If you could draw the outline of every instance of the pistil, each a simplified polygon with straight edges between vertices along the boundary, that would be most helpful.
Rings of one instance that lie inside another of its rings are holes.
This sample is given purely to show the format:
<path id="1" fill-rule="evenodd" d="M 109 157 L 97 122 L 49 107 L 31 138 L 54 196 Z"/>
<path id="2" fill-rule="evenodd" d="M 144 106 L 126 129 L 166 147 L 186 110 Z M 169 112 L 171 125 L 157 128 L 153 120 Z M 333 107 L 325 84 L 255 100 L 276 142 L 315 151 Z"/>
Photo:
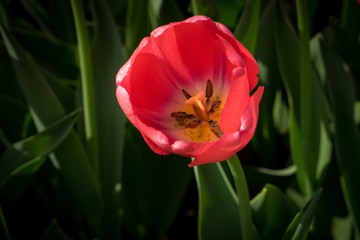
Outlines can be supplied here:
<path id="1" fill-rule="evenodd" d="M 219 113 L 215 113 L 221 110 L 222 101 L 218 100 L 210 100 L 213 96 L 213 87 L 212 83 L 209 79 L 206 84 L 206 89 L 197 93 L 197 94 L 193 96 L 189 94 L 186 90 L 182 89 L 182 92 L 186 99 L 185 105 L 193 107 L 194 115 L 186 111 L 172 112 L 171 117 L 175 118 L 177 122 L 177 126 L 185 126 L 184 134 L 189 137 L 190 137 L 192 141 L 210 141 L 215 140 L 210 136 L 212 135 L 217 138 L 219 138 L 224 134 L 221 130 L 217 121 L 219 120 Z"/>
<path id="2" fill-rule="evenodd" d="M 187 105 L 192 106 L 196 116 L 199 120 L 208 121 L 209 119 L 208 114 L 205 108 L 204 104 L 202 100 L 205 96 L 205 93 L 202 91 L 196 95 L 188 99 L 185 103 Z"/>

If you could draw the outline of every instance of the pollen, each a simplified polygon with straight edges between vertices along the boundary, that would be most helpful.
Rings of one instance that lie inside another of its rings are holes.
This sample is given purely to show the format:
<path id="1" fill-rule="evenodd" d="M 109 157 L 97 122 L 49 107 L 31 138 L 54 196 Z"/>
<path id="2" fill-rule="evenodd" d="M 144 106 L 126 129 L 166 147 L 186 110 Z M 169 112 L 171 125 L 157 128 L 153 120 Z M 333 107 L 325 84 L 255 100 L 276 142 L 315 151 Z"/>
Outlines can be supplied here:
<path id="1" fill-rule="evenodd" d="M 191 96 L 186 90 L 182 89 L 182 92 L 185 97 L 183 107 L 177 111 L 171 113 L 170 115 L 174 120 L 176 129 L 181 129 L 185 140 L 193 142 L 210 142 L 215 141 L 220 138 L 223 134 L 219 126 L 220 114 L 224 104 L 220 99 L 220 97 L 214 92 L 212 81 L 207 80 L 205 91 L 201 91 Z"/>

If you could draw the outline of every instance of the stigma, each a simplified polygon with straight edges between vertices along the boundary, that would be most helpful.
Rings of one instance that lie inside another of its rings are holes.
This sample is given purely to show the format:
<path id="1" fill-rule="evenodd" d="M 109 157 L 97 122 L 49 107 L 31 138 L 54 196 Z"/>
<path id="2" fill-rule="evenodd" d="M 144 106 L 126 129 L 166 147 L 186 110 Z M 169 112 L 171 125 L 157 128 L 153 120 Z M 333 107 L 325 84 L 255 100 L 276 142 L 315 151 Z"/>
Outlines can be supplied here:
<path id="1" fill-rule="evenodd" d="M 221 137 L 223 134 L 219 126 L 220 113 L 224 104 L 219 97 L 214 94 L 213 83 L 209 80 L 207 80 L 205 91 L 200 91 L 193 96 L 184 89 L 181 90 L 185 98 L 183 106 L 179 111 L 170 113 L 171 117 L 175 119 L 175 127 L 181 129 L 186 140 L 196 142 L 209 142 L 214 141 Z"/>

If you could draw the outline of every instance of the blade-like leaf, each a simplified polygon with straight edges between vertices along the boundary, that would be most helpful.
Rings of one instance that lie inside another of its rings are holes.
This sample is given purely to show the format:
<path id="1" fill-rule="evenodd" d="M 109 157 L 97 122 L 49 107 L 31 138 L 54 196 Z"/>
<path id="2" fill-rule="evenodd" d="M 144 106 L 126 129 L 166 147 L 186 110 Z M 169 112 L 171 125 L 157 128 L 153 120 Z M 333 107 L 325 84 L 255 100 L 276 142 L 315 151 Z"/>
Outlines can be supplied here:
<path id="1" fill-rule="evenodd" d="M 23 1 L 25 0 L 20 0 L 20 1 L 26 10 L 32 17 L 33 19 L 38 25 L 41 29 L 41 30 L 47 34 L 49 38 L 54 38 L 54 37 L 48 27 L 46 22 L 50 20 L 50 16 L 49 16 L 47 11 L 44 8 L 38 1 L 31 0 Z"/>
<path id="2" fill-rule="evenodd" d="M 23 47 L 28 50 L 35 60 L 38 63 L 45 68 L 54 73 L 59 77 L 68 78 L 74 78 L 78 75 L 78 71 L 75 60 L 75 46 L 63 43 L 58 40 L 52 40 L 48 39 L 46 35 L 40 32 L 32 31 L 18 30 L 13 34 Z M 49 54 L 50 51 L 53 54 Z"/>
<path id="3" fill-rule="evenodd" d="M 306 204 L 303 208 L 294 218 L 288 227 L 282 239 L 285 240 L 291 239 L 293 240 L 302 239 L 306 239 L 307 234 L 311 223 L 319 202 L 322 191 L 322 187 L 320 189 L 316 191 L 312 197 Z"/>
<path id="4" fill-rule="evenodd" d="M 290 119 L 289 129 L 290 145 L 292 157 L 294 162 L 297 166 L 298 170 L 297 176 L 300 187 L 305 194 L 309 194 L 311 191 L 311 183 L 309 179 L 309 173 L 306 169 L 306 163 L 305 165 L 302 149 L 302 139 L 300 125 L 300 119 L 299 115 L 300 109 L 300 94 L 299 90 L 300 84 L 299 73 L 299 58 L 298 41 L 290 24 L 288 19 L 284 15 L 280 5 L 280 1 L 276 1 L 275 27 L 275 44 L 279 61 L 279 67 L 287 92 L 289 104 L 289 115 Z"/>
<path id="5" fill-rule="evenodd" d="M 74 97 L 75 93 L 71 85 L 77 85 L 77 84 L 76 80 L 64 80 L 66 79 L 61 78 L 47 70 L 46 69 L 39 66 L 39 68 L 41 72 L 45 78 L 58 99 L 61 103 L 66 113 L 72 112 L 75 107 Z"/>
<path id="6" fill-rule="evenodd" d="M 49 154 L 54 151 L 59 144 L 67 137 L 71 130 L 75 122 L 80 114 L 80 110 L 77 110 L 72 113 L 51 125 L 45 130 L 35 135 L 23 140 L 13 144 L 11 148 L 6 151 L 0 158 L 0 184 L 12 174 L 15 174 L 23 168 L 26 168 L 40 160 L 45 156 Z M 35 171 L 40 167 L 38 166 L 36 167 Z"/>
<path id="7" fill-rule="evenodd" d="M 55 219 L 50 225 L 44 234 L 42 235 L 41 240 L 71 240 L 71 239 L 61 228 L 57 223 Z"/>
<path id="8" fill-rule="evenodd" d="M 195 175 L 198 187 L 199 197 L 199 208 L 198 231 L 199 239 L 209 240 L 210 239 L 241 239 L 242 237 L 240 226 L 240 222 L 239 209 L 236 195 L 221 166 L 219 163 L 208 164 L 194 167 Z"/>
<path id="9" fill-rule="evenodd" d="M 95 31 L 94 40 L 92 48 L 92 54 L 94 70 L 94 83 L 98 129 L 101 129 L 98 134 L 99 141 L 99 161 L 100 175 L 104 204 L 104 225 L 105 229 L 104 233 L 110 238 L 119 239 L 121 230 L 121 215 L 118 214 L 121 208 L 120 191 L 114 191 L 118 185 L 122 185 L 123 148 L 124 142 L 124 116 L 117 102 L 115 94 L 115 77 L 118 70 L 124 62 L 124 54 L 125 50 L 122 43 L 115 24 L 107 5 L 105 1 L 91 0 L 92 9 L 95 20 Z"/>
<path id="10" fill-rule="evenodd" d="M 209 11 L 209 7 L 206 4 L 205 5 L 203 0 L 191 0 L 191 6 L 193 15 L 208 15 Z"/>
<path id="11" fill-rule="evenodd" d="M 245 175 L 248 182 L 249 188 L 253 192 L 251 193 L 256 193 L 262 190 L 263 186 L 268 183 L 270 183 L 277 186 L 279 189 L 284 190 L 288 187 L 292 180 L 295 176 L 297 169 L 295 165 L 292 165 L 286 168 L 274 170 L 260 167 L 248 167 L 244 168 Z"/>
<path id="12" fill-rule="evenodd" d="M 360 32 L 360 27 L 358 23 L 360 20 L 360 10 L 358 2 L 350 0 L 344 0 L 343 3 L 342 7 L 341 22 L 344 28 L 346 28 L 348 32 L 352 34 L 353 36 L 357 38 Z"/>
<path id="13" fill-rule="evenodd" d="M 351 239 L 350 234 L 351 236 L 354 229 L 354 224 L 353 219 L 347 208 L 345 201 L 343 192 L 339 176 L 339 168 L 337 162 L 333 159 L 326 172 L 325 177 L 322 182 L 322 187 L 325 191 L 323 193 L 318 205 L 318 209 L 315 216 L 312 224 L 311 233 L 311 238 L 331 239 L 338 240 L 347 239 Z M 304 204 L 300 205 L 303 206 Z"/>
<path id="14" fill-rule="evenodd" d="M 149 18 L 153 29 L 159 26 L 159 18 L 161 7 L 164 1 L 162 0 L 150 0 L 148 4 L 149 12 Z"/>
<path id="15" fill-rule="evenodd" d="M 354 120 L 354 108 L 355 98 L 354 87 L 349 69 L 343 60 L 326 47 L 326 41 L 320 38 L 321 58 L 325 67 L 326 72 L 325 72 L 328 83 L 328 87 L 334 113 L 335 131 L 335 146 L 338 163 L 340 168 L 343 191 L 347 201 L 347 204 L 354 218 L 358 232 L 360 229 L 360 197 L 357 183 L 360 182 L 360 176 L 358 172 L 360 165 L 359 161 L 356 160 L 360 158 L 360 134 Z"/>
<path id="16" fill-rule="evenodd" d="M 257 40 L 260 15 L 261 5 L 261 0 L 251 0 L 247 2 L 245 8 L 242 13 L 241 17 L 234 31 L 235 36 L 251 53 L 255 53 L 255 49 L 257 44 Z"/>
<path id="17" fill-rule="evenodd" d="M 244 8 L 247 4 L 247 1 L 237 0 L 229 0 L 225 1 L 221 0 L 217 0 L 212 4 L 210 4 L 214 13 L 215 14 L 209 16 L 209 17 L 213 18 L 213 15 L 214 15 L 214 19 L 228 27 L 230 29 L 235 29 L 236 25 L 238 24 L 240 13 L 243 12 Z"/>
<path id="18" fill-rule="evenodd" d="M 149 9 L 149 17 L 151 22 L 152 28 L 153 29 L 161 25 L 164 25 L 169 23 L 172 22 L 180 21 L 184 19 L 184 17 L 176 1 L 172 0 L 150 0 L 148 5 Z"/>
<path id="19" fill-rule="evenodd" d="M 0 119 L 0 125 L 5 135 L 9 140 L 11 142 L 18 141 L 16 140 L 21 139 L 22 131 L 21 127 L 18 127 L 23 125 L 25 116 L 28 112 L 27 106 L 19 99 L 9 95 L 4 95 L 0 94 L 0 112 L 3 113 Z"/>
<path id="20" fill-rule="evenodd" d="M 0 207 L 0 239 L 6 240 L 10 240 L 11 239 L 10 236 L 7 226 L 6 222 L 1 206 Z"/>
<path id="21" fill-rule="evenodd" d="M 46 126 L 56 121 L 65 115 L 63 108 L 45 80 L 38 70 L 33 62 L 29 60 L 19 43 L 8 33 L 2 25 L 0 25 L 1 32 L 4 42 L 14 66 L 19 83 L 19 84 L 22 89 L 26 99 L 37 122 L 37 127 L 41 130 L 46 128 Z M 36 79 L 32 77 L 36 75 Z"/>
<path id="22" fill-rule="evenodd" d="M 330 160 L 331 154 L 331 144 L 324 124 L 328 121 L 326 113 L 326 99 L 316 75 L 311 69 L 311 91 L 312 107 L 307 114 L 311 117 L 310 125 L 311 131 L 305 132 L 301 125 L 301 111 L 300 106 L 301 102 L 301 98 L 305 98 L 308 96 L 302 96 L 300 92 L 299 61 L 300 57 L 299 52 L 299 43 L 289 20 L 285 13 L 282 5 L 277 1 L 275 20 L 275 40 L 276 50 L 279 61 L 279 67 L 286 89 L 288 97 L 290 119 L 289 130 L 291 154 L 294 162 L 297 166 L 297 174 L 298 182 L 302 191 L 308 199 L 311 196 L 313 191 L 320 185 L 316 178 L 318 174 L 320 176 Z"/>
<path id="23" fill-rule="evenodd" d="M 126 20 L 125 37 L 126 54 L 129 57 L 138 45 L 142 38 L 149 35 L 150 31 L 150 23 L 148 15 L 148 1 L 144 0 L 129 0 L 128 3 Z"/>
<path id="24" fill-rule="evenodd" d="M 76 200 L 74 207 L 78 208 L 84 215 L 84 219 L 90 227 L 89 228 L 94 236 L 99 236 L 99 226 L 102 212 L 102 208 L 99 197 L 99 192 L 98 187 L 87 157 L 79 138 L 75 131 L 71 131 L 62 144 L 60 144 L 51 157 L 52 161 L 62 177 L 70 189 Z M 3 40 L 13 63 L 20 86 L 23 93 L 30 108 L 36 126 L 39 132 L 66 115 L 60 103 L 44 78 L 38 70 L 35 64 L 31 61 L 17 41 L 7 32 L 0 23 L 0 29 Z"/>
<path id="25" fill-rule="evenodd" d="M 126 136 L 123 172 L 123 185 L 116 186 L 117 191 L 122 191 L 123 205 L 122 211 L 124 216 L 123 224 L 128 233 L 135 239 L 163 239 L 175 217 L 178 212 L 191 179 L 192 173 L 192 169 L 187 166 L 187 159 L 176 155 L 160 156 L 151 151 L 142 138 L 141 134 L 132 126 L 126 127 Z"/>
<path id="26" fill-rule="evenodd" d="M 281 112 L 281 115 L 277 113 L 276 96 L 281 97 L 282 91 L 281 80 L 275 46 L 274 32 L 275 8 L 276 6 L 275 1 L 269 1 L 269 3 L 264 10 L 259 25 L 259 34 L 255 57 L 259 65 L 259 76 L 260 84 L 264 84 L 266 90 L 263 95 L 259 110 L 260 114 L 253 142 L 262 161 L 262 167 L 273 168 L 278 167 L 280 162 L 276 153 L 277 145 L 279 137 L 275 127 L 278 123 L 278 118 L 288 118 L 288 113 Z M 263 188 L 264 183 L 261 183 L 257 192 Z M 274 111 L 278 115 L 273 117 L 272 116 Z M 259 182 L 253 181 L 256 185 Z M 281 104 L 283 101 L 277 101 Z M 247 182 L 251 184 L 251 180 Z M 253 189 L 251 185 L 249 189 Z M 281 125 L 286 127 L 286 124 Z M 284 146 L 281 150 L 284 151 Z"/>
<path id="27" fill-rule="evenodd" d="M 288 133 L 289 127 L 289 113 L 287 105 L 283 102 L 282 97 L 282 91 L 278 90 L 279 91 L 276 91 L 273 109 L 273 114 L 274 124 L 279 133 L 283 135 L 287 133 Z"/>
<path id="28" fill-rule="evenodd" d="M 296 208 L 284 194 L 275 186 L 271 184 L 266 184 L 262 191 L 256 196 L 251 200 L 251 204 L 253 215 L 254 223 L 257 228 L 262 239 L 280 239 L 289 224 L 297 212 Z"/>

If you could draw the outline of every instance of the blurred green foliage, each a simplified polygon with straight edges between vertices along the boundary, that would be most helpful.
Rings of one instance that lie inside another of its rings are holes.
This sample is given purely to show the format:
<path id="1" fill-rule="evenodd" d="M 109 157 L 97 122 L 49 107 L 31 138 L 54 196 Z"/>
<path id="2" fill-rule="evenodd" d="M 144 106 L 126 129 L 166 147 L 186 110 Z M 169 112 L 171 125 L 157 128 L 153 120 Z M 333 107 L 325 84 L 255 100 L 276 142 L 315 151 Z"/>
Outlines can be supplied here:
<path id="1" fill-rule="evenodd" d="M 294 0 L 186 0 L 130 0 L 126 1 L 106 0 L 91 0 L 82 2 L 90 44 L 91 72 L 93 79 L 97 128 L 98 166 L 90 162 L 92 150 L 88 149 L 84 125 L 81 75 L 77 34 L 70 1 L 46 0 L 0 0 L 0 112 L 0 239 L 233 239 L 241 234 L 234 184 L 229 167 L 222 163 L 200 166 L 194 170 L 186 167 L 190 160 L 179 156 L 158 156 L 149 149 L 139 133 L 124 117 L 115 98 L 115 75 L 142 39 L 158 26 L 199 14 L 206 15 L 228 27 L 234 34 L 254 55 L 260 67 L 259 80 L 265 89 L 260 106 L 257 130 L 251 143 L 238 154 L 243 164 L 249 192 L 255 239 L 360 239 L 360 158 L 359 107 L 360 77 L 360 6 L 356 0 L 330 1 L 306 1 L 306 8 L 300 10 Z M 309 72 L 307 89 L 303 86 L 303 69 Z M 309 39 L 304 41 L 299 26 L 305 27 L 309 34 Z M 308 21 L 298 22 L 302 10 Z M 309 49 L 309 57 L 302 58 L 304 49 Z"/>

